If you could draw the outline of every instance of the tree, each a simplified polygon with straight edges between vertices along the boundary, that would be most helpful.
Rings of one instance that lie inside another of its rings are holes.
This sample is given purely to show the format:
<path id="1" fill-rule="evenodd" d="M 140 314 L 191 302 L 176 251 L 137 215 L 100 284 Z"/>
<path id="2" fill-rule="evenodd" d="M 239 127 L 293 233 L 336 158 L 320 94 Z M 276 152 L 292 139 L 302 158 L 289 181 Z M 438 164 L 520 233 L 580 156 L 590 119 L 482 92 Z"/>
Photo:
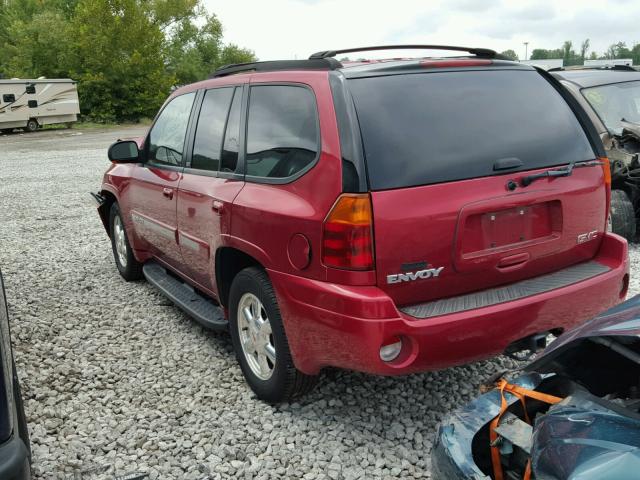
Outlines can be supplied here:
<path id="1" fill-rule="evenodd" d="M 531 53 L 530 58 L 532 60 L 540 60 L 550 58 L 548 55 L 549 55 L 549 51 L 545 49 L 533 49 Z"/>
<path id="2" fill-rule="evenodd" d="M 9 77 L 71 77 L 77 81 L 82 114 L 100 121 L 134 120 L 147 116 L 153 116 L 173 86 L 205 79 L 219 65 L 256 60 L 253 52 L 236 46 L 223 44 L 222 25 L 214 15 L 207 15 L 200 0 L 0 0 L 0 74 Z"/>
<path id="3" fill-rule="evenodd" d="M 633 64 L 636 65 L 640 64 L 640 44 L 635 44 L 631 50 L 631 57 L 633 61 Z"/>
<path id="4" fill-rule="evenodd" d="M 587 52 L 589 49 L 590 45 L 590 41 L 589 39 L 585 39 L 581 44 L 580 55 L 583 64 L 586 57 Z"/>
<path id="5" fill-rule="evenodd" d="M 510 49 L 503 51 L 500 55 L 509 59 L 509 60 L 518 61 L 518 57 L 515 51 L 511 49 Z"/>
<path id="6" fill-rule="evenodd" d="M 626 42 L 618 42 L 609 46 L 605 55 L 606 59 L 631 58 L 633 53 L 626 47 Z"/>
<path id="7" fill-rule="evenodd" d="M 218 67 L 233 63 L 255 62 L 256 58 L 253 52 L 234 45 L 224 45 L 222 41 L 223 33 L 222 25 L 214 14 L 206 17 L 205 23 L 199 27 L 194 22 L 195 18 L 184 18 L 173 27 L 167 47 L 167 69 L 175 75 L 177 84 L 182 85 L 206 78 Z"/>

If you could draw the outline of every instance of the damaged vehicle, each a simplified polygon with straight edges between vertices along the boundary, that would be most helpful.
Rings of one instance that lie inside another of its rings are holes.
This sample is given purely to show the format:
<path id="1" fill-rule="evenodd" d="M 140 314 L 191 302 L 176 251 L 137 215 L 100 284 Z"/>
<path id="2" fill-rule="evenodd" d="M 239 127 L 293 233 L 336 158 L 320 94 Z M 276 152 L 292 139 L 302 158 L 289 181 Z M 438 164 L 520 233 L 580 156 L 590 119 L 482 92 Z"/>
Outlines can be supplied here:
<path id="1" fill-rule="evenodd" d="M 612 67 L 561 69 L 552 73 L 586 110 L 601 137 L 609 158 L 611 167 L 612 192 L 611 197 L 610 230 L 633 242 L 636 238 L 636 230 L 640 211 L 640 72 L 628 66 L 610 66 Z"/>
<path id="2" fill-rule="evenodd" d="M 0 270 L 0 480 L 31 480 L 31 450 L 29 434 L 19 380 L 14 360 L 11 341 L 9 317 L 2 273 Z"/>
<path id="3" fill-rule="evenodd" d="M 274 404 L 309 393 L 322 369 L 335 367 L 381 375 L 400 375 L 445 368 L 497 355 L 577 325 L 625 299 L 629 277 L 627 241 L 606 231 L 610 194 L 610 167 L 601 142 L 586 113 L 553 77 L 532 67 L 505 60 L 492 50 L 452 46 L 371 46 L 318 52 L 308 59 L 258 62 L 217 69 L 208 80 L 179 88 L 168 98 L 143 141 L 118 141 L 107 152 L 111 163 L 95 196 L 101 221 L 111 241 L 116 269 L 127 282 L 144 278 L 206 328 L 230 331 L 238 362 L 247 382 L 259 398 Z M 419 58 L 339 62 L 336 55 L 403 49 L 422 50 Z M 444 49 L 458 56 L 423 56 Z"/>
<path id="4" fill-rule="evenodd" d="M 546 350 L 524 369 L 522 374 L 511 381 L 500 378 L 493 389 L 451 414 L 441 423 L 432 455 L 434 479 L 538 479 L 625 480 L 637 479 L 640 466 L 640 295 L 607 311 L 555 340 Z"/>

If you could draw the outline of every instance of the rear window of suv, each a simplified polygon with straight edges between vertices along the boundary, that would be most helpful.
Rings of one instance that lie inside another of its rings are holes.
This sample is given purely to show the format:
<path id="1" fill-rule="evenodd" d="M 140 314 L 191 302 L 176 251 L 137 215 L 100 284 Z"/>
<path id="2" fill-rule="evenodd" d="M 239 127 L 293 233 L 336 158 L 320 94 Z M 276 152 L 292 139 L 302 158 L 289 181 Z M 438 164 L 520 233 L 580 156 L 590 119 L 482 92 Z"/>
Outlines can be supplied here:
<path id="1" fill-rule="evenodd" d="M 373 190 L 389 189 L 454 181 L 506 173 L 492 169 L 497 161 L 516 157 L 524 163 L 518 170 L 529 170 L 596 158 L 583 129 L 567 103 L 548 81 L 535 71 L 493 70 L 472 71 L 408 74 L 352 79 L 348 82 L 355 104 L 362 136 L 370 185 Z"/>

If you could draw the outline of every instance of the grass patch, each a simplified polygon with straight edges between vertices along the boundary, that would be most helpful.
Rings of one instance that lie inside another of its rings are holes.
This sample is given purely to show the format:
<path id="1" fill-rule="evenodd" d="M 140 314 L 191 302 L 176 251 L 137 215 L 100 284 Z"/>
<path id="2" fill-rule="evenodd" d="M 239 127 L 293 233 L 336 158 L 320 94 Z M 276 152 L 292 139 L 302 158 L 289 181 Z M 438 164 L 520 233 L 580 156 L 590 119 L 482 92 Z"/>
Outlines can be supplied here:
<path id="1" fill-rule="evenodd" d="M 137 122 L 111 123 L 101 123 L 89 121 L 80 121 L 68 124 L 66 123 L 46 125 L 42 126 L 42 130 L 57 130 L 68 129 L 81 130 L 104 129 L 113 129 L 133 127 L 139 127 L 150 126 L 152 122 L 152 119 L 144 118 Z"/>

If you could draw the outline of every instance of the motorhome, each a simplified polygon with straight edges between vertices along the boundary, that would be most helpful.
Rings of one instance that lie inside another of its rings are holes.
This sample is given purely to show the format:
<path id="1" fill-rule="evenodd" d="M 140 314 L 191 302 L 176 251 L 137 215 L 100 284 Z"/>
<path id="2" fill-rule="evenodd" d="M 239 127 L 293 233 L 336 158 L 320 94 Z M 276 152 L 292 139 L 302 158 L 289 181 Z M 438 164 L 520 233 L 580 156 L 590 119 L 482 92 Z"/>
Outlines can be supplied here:
<path id="1" fill-rule="evenodd" d="M 4 132 L 19 128 L 34 131 L 44 125 L 75 122 L 80 111 L 76 82 L 70 79 L 0 79 L 0 130 Z"/>

